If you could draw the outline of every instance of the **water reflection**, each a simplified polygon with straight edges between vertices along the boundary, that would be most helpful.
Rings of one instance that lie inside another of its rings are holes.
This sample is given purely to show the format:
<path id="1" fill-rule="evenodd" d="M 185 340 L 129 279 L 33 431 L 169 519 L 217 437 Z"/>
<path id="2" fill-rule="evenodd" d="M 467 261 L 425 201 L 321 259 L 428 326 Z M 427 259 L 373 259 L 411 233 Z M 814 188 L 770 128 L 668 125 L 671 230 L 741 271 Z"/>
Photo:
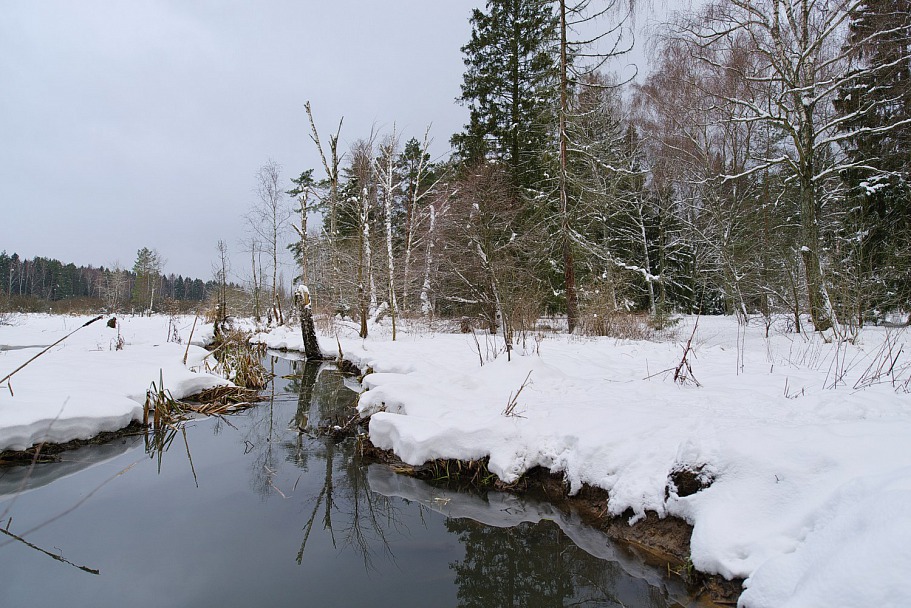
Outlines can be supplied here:
<path id="1" fill-rule="evenodd" d="M 62 453 L 59 462 L 26 466 L 6 467 L 0 468 L 0 502 L 31 490 L 37 489 L 69 476 L 77 474 L 86 469 L 114 459 L 139 447 L 143 441 L 141 436 L 127 436 L 102 445 L 93 445 Z"/>
<path id="2" fill-rule="evenodd" d="M 291 373 L 282 379 L 281 395 L 294 395 L 296 408 L 280 444 L 285 454 L 285 461 L 307 472 L 311 461 L 322 467 L 322 482 L 302 530 L 302 538 L 296 561 L 301 565 L 313 527 L 318 522 L 329 535 L 334 548 L 351 548 L 360 555 L 366 568 L 374 568 L 374 557 L 382 554 L 393 557 L 385 531 L 396 525 L 396 514 L 392 503 L 385 496 L 369 491 L 365 467 L 361 462 L 359 451 L 352 445 L 341 445 L 338 440 L 321 434 L 319 430 L 338 423 L 350 415 L 358 397 L 344 377 L 332 363 L 291 361 Z"/>
<path id="3" fill-rule="evenodd" d="M 287 462 L 304 471 L 318 465 L 321 482 L 306 512 L 296 564 L 305 564 L 308 541 L 316 528 L 330 536 L 332 548 L 357 552 L 367 572 L 376 570 L 380 556 L 384 565 L 395 560 L 396 548 L 408 533 L 401 524 L 401 508 L 430 509 L 446 515 L 444 530 L 456 538 L 463 552 L 462 558 L 448 562 L 457 590 L 458 605 L 465 608 L 584 605 L 662 607 L 679 604 L 670 597 L 686 600 L 684 585 L 667 580 L 602 534 L 584 526 L 576 515 L 561 513 L 550 505 L 496 492 L 484 497 L 437 488 L 419 480 L 401 476 L 380 465 L 364 466 L 354 438 L 339 442 L 319 432 L 349 416 L 357 396 L 333 364 L 291 361 L 291 373 L 276 381 L 267 406 L 260 411 L 258 441 L 268 443 L 256 460 L 259 491 L 266 495 L 283 492 L 272 482 L 278 467 L 272 449 L 275 418 L 272 410 L 277 401 L 294 403 L 293 416 L 284 419 L 280 444 Z"/>
<path id="4" fill-rule="evenodd" d="M 468 608 L 514 607 L 525 606 L 563 606 L 564 599 L 573 596 L 573 581 L 564 559 L 564 550 L 568 548 L 568 541 L 553 527 L 525 524 L 510 528 L 495 528 L 465 519 L 451 519 L 446 522 L 446 529 L 457 535 L 465 550 L 465 558 L 449 565 L 455 571 L 458 587 L 459 605 Z"/>
<path id="5" fill-rule="evenodd" d="M 415 502 L 446 516 L 445 528 L 457 536 L 465 551 L 464 558 L 449 565 L 457 576 L 459 606 L 560 606 L 571 605 L 663 607 L 690 603 L 687 590 L 679 580 L 669 579 L 599 531 L 585 525 L 577 514 L 560 511 L 551 505 L 528 497 L 492 492 L 485 496 L 436 487 L 420 480 L 396 474 L 384 466 L 370 465 L 367 478 L 373 491 Z"/>
<path id="6" fill-rule="evenodd" d="M 642 583 L 636 584 L 619 567 L 594 558 L 575 545 L 557 526 L 550 522 L 524 522 L 510 528 L 497 528 L 467 519 L 449 519 L 445 528 L 457 535 L 465 550 L 465 558 L 452 563 L 458 589 L 459 606 L 466 608 L 521 607 L 532 606 L 557 608 L 570 605 L 663 607 L 669 605 L 663 590 Z"/>
<path id="7" fill-rule="evenodd" d="M 350 382 L 332 366 L 277 359 L 265 363 L 278 374 L 268 392 L 268 400 L 238 415 L 189 422 L 181 436 L 163 456 L 163 466 L 141 455 L 141 439 L 134 454 L 98 451 L 111 459 L 23 494 L 10 512 L 12 528 L 40 548 L 62 548 L 73 564 L 88 564 L 102 573 L 94 577 L 18 543 L 0 547 L 1 605 L 61 604 L 119 606 L 127 593 L 133 605 L 287 605 L 293 602 L 322 606 L 394 605 L 398 608 L 432 606 L 669 606 L 684 595 L 671 583 L 571 515 L 559 512 L 549 505 L 505 494 L 474 495 L 439 489 L 377 465 L 363 466 L 355 438 L 333 439 L 319 430 L 348 417 L 356 398 Z M 189 459 L 191 452 L 200 486 L 195 485 Z M 138 458 L 140 462 L 125 475 L 119 472 Z M 80 502 L 93 488 L 103 488 L 89 500 Z M 66 506 L 78 503 L 80 508 L 60 514 Z M 0 498 L 0 513 L 10 506 Z"/>

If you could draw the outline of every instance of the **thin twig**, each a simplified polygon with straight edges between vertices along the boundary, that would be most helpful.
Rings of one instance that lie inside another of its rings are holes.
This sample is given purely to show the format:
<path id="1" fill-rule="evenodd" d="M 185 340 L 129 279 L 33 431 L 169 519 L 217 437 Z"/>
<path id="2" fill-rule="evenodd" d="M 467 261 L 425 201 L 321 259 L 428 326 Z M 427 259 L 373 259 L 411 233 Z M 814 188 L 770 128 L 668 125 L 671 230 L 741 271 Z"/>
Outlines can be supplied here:
<path id="1" fill-rule="evenodd" d="M 478 355 L 481 367 L 485 366 L 484 365 L 484 360 L 482 356 L 479 342 L 476 334 L 473 327 L 471 332 L 475 342 Z"/>
<path id="2" fill-rule="evenodd" d="M 91 498 L 96 493 L 109 483 L 130 470 L 141 461 L 136 461 L 107 479 L 80 499 L 70 507 L 51 518 L 37 525 L 26 531 L 23 535 L 28 535 L 50 524 L 67 515 L 79 507 Z M 14 541 L 8 541 L 4 543 L 0 543 L 1 548 Z"/>
<path id="3" fill-rule="evenodd" d="M 191 454 L 188 442 L 185 426 L 181 426 L 181 429 L 188 457 L 195 483 L 197 488 L 199 488 L 198 480 Z"/>
<path id="4" fill-rule="evenodd" d="M 695 383 L 697 387 L 702 385 L 695 378 L 688 360 L 688 356 L 692 349 L 692 342 L 697 330 L 699 318 L 697 315 L 692 333 L 685 346 L 682 358 L 674 372 L 673 380 L 677 383 L 684 384 L 688 379 Z M 683 373 L 684 367 L 687 373 Z"/>
<path id="5" fill-rule="evenodd" d="M 99 315 L 85 323 L 71 332 L 45 348 L 6 376 L 0 379 L 0 384 L 10 379 L 14 375 L 36 359 L 50 350 L 50 349 L 59 344 L 83 328 L 103 318 L 103 315 Z"/>
<path id="6" fill-rule="evenodd" d="M 517 417 L 525 417 L 514 412 L 517 405 L 517 401 L 519 396 L 528 383 L 531 374 L 533 370 L 530 370 L 522 384 L 515 394 L 515 395 L 510 394 L 510 396 L 506 407 L 502 413 L 506 416 Z"/>
<path id="7" fill-rule="evenodd" d="M 192 340 L 194 334 L 197 321 L 199 317 L 199 313 L 197 311 L 189 336 L 183 359 L 183 363 L 185 366 L 188 358 L 188 353 Z"/>
<path id="8" fill-rule="evenodd" d="M 38 551 L 58 561 L 65 563 L 85 572 L 96 575 L 100 575 L 100 570 L 87 567 L 76 564 L 66 559 L 59 555 L 49 552 L 46 550 L 33 544 L 21 537 L 5 529 L 0 528 L 0 532 L 24 544 L 29 547 Z"/>

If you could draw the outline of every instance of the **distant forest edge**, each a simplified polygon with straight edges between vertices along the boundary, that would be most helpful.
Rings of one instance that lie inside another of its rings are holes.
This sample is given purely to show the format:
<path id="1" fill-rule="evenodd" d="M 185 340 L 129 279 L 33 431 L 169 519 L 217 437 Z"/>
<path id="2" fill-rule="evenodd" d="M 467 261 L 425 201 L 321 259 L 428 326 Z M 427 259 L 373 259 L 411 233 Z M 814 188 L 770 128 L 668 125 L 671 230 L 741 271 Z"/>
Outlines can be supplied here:
<path id="1" fill-rule="evenodd" d="M 189 310 L 198 308 L 218 286 L 215 281 L 162 273 L 160 269 L 160 259 L 154 251 L 144 248 L 139 251 L 133 269 L 79 266 L 54 259 L 37 256 L 32 259 L 22 259 L 15 253 L 9 255 L 4 249 L 0 254 L 0 310 L 31 312 L 52 310 L 56 312 L 85 309 L 114 311 L 174 308 Z"/>

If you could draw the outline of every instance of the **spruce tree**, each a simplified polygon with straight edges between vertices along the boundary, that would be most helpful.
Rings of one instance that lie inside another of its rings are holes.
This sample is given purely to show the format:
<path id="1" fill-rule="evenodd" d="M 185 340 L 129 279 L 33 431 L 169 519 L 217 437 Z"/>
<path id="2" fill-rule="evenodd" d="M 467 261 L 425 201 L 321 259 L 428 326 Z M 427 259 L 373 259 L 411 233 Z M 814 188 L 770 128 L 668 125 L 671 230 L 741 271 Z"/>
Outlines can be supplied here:
<path id="1" fill-rule="evenodd" d="M 160 295 L 157 291 L 158 281 L 162 263 L 161 258 L 156 250 L 144 247 L 137 251 L 137 257 L 133 267 L 135 278 L 132 294 L 133 305 L 139 310 L 147 310 L 151 311 L 154 306 L 155 297 Z"/>
<path id="2" fill-rule="evenodd" d="M 506 163 L 515 186 L 529 188 L 537 187 L 544 180 L 548 154 L 552 154 L 554 129 L 558 96 L 557 20 L 551 3 L 540 0 L 487 0 L 486 11 L 475 9 L 471 18 L 472 32 L 470 41 L 462 49 L 466 67 L 459 101 L 470 108 L 470 119 L 463 132 L 452 137 L 452 142 L 464 164 L 474 164 L 486 159 L 494 159 Z"/>
<path id="3" fill-rule="evenodd" d="M 907 270 L 911 251 L 911 152 L 911 0 L 868 0 L 852 12 L 847 47 L 855 68 L 848 86 L 844 86 L 835 105 L 841 116 L 843 130 L 852 134 L 842 145 L 850 161 L 849 169 L 842 173 L 852 199 L 842 229 L 844 248 L 841 263 L 853 278 L 857 295 L 854 305 L 861 324 L 866 310 L 874 307 L 895 308 L 905 307 L 911 297 L 911 279 Z"/>

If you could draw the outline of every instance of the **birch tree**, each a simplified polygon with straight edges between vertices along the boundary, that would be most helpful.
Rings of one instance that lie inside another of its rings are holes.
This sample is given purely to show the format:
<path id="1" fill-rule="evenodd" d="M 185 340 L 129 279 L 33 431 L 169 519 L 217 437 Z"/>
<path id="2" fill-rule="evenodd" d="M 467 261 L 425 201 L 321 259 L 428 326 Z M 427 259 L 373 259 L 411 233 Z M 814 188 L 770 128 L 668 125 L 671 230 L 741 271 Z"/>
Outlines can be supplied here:
<path id="1" fill-rule="evenodd" d="M 445 220 L 449 205 L 449 201 L 451 194 L 448 190 L 437 190 L 435 195 L 427 207 L 428 217 L 424 252 L 423 275 L 419 298 L 421 305 L 421 312 L 425 319 L 429 319 L 434 314 L 434 294 L 432 290 L 432 273 L 438 261 L 435 256 L 438 238 L 438 221 Z"/>
<path id="2" fill-rule="evenodd" d="M 759 55 L 753 52 L 749 38 L 742 35 L 734 39 L 730 47 L 699 48 L 700 57 L 711 55 L 711 62 L 693 56 L 689 41 L 665 39 L 656 47 L 654 69 L 635 91 L 636 121 L 642 129 L 650 164 L 661 168 L 658 172 L 672 189 L 680 207 L 679 216 L 684 225 L 694 258 L 693 277 L 699 285 L 699 306 L 711 308 L 716 288 L 724 298 L 724 313 L 736 313 L 745 323 L 749 309 L 755 305 L 768 311 L 773 291 L 767 282 L 772 253 L 778 254 L 778 247 L 771 244 L 769 226 L 770 210 L 774 213 L 776 198 L 770 190 L 770 171 L 750 172 L 757 156 L 767 156 L 777 144 L 763 123 L 743 119 L 743 106 L 722 101 L 731 98 L 749 99 L 761 103 L 765 88 L 739 76 L 755 72 Z M 776 232 L 782 232 L 775 219 Z"/>
<path id="3" fill-rule="evenodd" d="M 272 275 L 271 286 L 269 319 L 280 325 L 284 323 L 281 298 L 278 282 L 279 254 L 282 238 L 290 214 L 285 205 L 283 196 L 284 192 L 280 186 L 280 175 L 281 167 L 271 159 L 260 168 L 255 175 L 256 182 L 255 191 L 258 199 L 247 218 L 253 230 L 263 240 L 271 259 L 271 271 Z"/>
<path id="4" fill-rule="evenodd" d="M 411 310 L 412 271 L 416 249 L 422 242 L 422 229 L 427 222 L 435 222 L 433 205 L 428 205 L 427 200 L 434 196 L 437 188 L 448 172 L 439 170 L 431 161 L 429 150 L 431 144 L 430 131 L 428 126 L 421 142 L 413 138 L 406 143 L 399 162 L 405 199 L 405 222 L 403 230 L 404 243 L 401 304 L 404 310 Z M 431 240 L 434 230 L 430 229 L 426 233 Z"/>
<path id="5" fill-rule="evenodd" d="M 220 325 L 224 324 L 227 318 L 227 278 L 230 265 L 229 258 L 229 254 L 226 243 L 220 239 L 216 244 L 217 258 L 212 268 L 216 286 L 216 316 L 215 327 L 216 335 L 220 330 Z"/>
<path id="6" fill-rule="evenodd" d="M 377 302 L 372 260 L 371 231 L 372 215 L 377 194 L 374 166 L 374 142 L 372 133 L 370 138 L 357 140 L 351 147 L 350 157 L 349 178 L 346 188 L 349 193 L 349 203 L 355 216 L 354 239 L 357 248 L 356 259 L 356 288 L 360 329 L 359 333 L 362 338 L 366 338 L 368 334 L 367 320 L 376 309 Z"/>
<path id="7" fill-rule="evenodd" d="M 330 267 L 332 271 L 332 275 L 329 280 L 330 285 L 336 290 L 336 301 L 337 307 L 342 308 L 343 301 L 338 253 L 340 192 L 340 165 L 341 159 L 338 152 L 339 137 L 344 118 L 340 118 L 336 132 L 330 136 L 328 144 L 329 152 L 327 156 L 320 139 L 309 100 L 304 105 L 311 128 L 310 137 L 317 149 L 326 175 L 325 180 L 327 192 L 324 203 L 326 214 L 325 223 L 328 227 L 326 233 L 329 249 Z"/>
<path id="8" fill-rule="evenodd" d="M 382 191 L 383 211 L 387 266 L 387 284 L 386 288 L 392 327 L 392 341 L 396 339 L 397 304 L 395 284 L 395 256 L 393 250 L 393 208 L 399 189 L 399 185 L 395 169 L 399 145 L 397 133 L 394 124 L 392 133 L 384 139 L 380 146 L 380 155 L 375 162 L 375 171 L 379 179 L 380 187 Z"/>
<path id="9" fill-rule="evenodd" d="M 130 278 L 128 272 L 121 268 L 120 263 L 116 263 L 110 268 L 105 270 L 100 287 L 100 295 L 104 303 L 107 310 L 111 312 L 117 312 L 124 301 L 129 289 Z M 10 271 L 9 284 L 11 289 L 12 283 L 12 268 Z"/>
<path id="10" fill-rule="evenodd" d="M 242 243 L 243 251 L 250 255 L 250 292 L 252 313 L 255 321 L 260 322 L 262 314 L 262 254 L 262 244 L 255 233 L 247 236 Z"/>

